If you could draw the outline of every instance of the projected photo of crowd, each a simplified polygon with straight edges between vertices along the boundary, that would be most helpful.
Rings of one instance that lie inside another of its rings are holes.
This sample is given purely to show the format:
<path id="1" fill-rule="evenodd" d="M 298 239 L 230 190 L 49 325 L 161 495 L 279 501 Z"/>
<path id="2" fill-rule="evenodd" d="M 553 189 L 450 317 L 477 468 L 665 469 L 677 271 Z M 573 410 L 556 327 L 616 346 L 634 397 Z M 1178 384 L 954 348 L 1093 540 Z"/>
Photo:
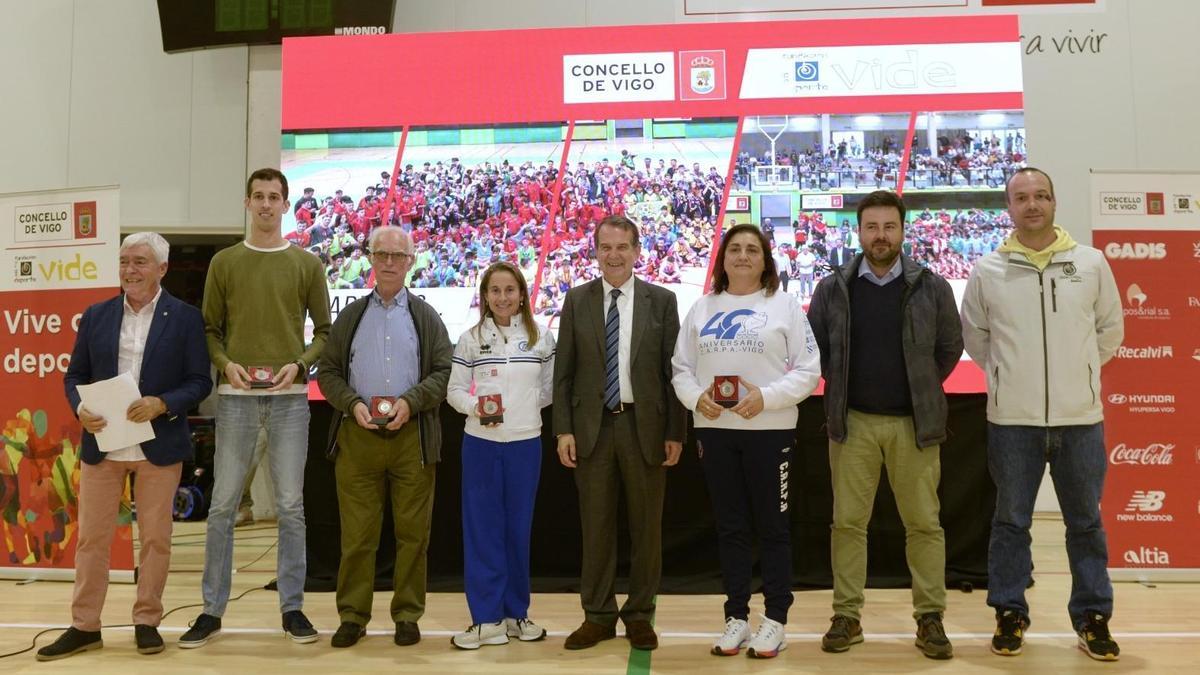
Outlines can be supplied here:
<path id="1" fill-rule="evenodd" d="M 856 207 L 863 195 L 878 189 L 897 190 L 910 116 L 905 114 L 748 117 L 743 125 L 726 222 L 757 222 L 772 238 L 777 267 L 786 272 L 787 290 L 807 302 L 817 281 L 858 254 Z M 1012 227 L 1005 209 L 1003 189 L 1008 177 L 1027 164 L 1023 112 L 1019 111 L 924 113 L 917 116 L 912 148 L 904 175 L 903 194 L 908 207 L 904 252 L 948 279 L 959 293 L 977 258 L 999 247 Z"/>
<path id="2" fill-rule="evenodd" d="M 679 305 L 684 311 L 702 294 L 736 132 L 736 119 L 636 119 L 577 123 L 569 150 L 560 199 L 561 207 L 547 241 L 547 255 L 537 290 L 536 312 L 553 325 L 567 289 L 599 276 L 593 249 L 593 233 L 597 222 L 610 215 L 623 215 L 639 226 L 641 251 L 634 273 L 641 279 L 668 287 L 679 295 Z"/>

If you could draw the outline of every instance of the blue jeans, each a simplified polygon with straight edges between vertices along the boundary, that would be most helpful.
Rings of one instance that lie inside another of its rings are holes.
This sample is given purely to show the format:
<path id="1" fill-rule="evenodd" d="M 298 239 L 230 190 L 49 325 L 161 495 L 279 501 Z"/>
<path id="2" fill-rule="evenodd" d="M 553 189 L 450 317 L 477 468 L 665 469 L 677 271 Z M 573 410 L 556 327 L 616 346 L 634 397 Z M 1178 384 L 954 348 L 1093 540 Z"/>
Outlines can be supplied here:
<path id="1" fill-rule="evenodd" d="M 255 445 L 260 428 L 265 428 L 268 436 L 267 456 L 274 489 L 278 526 L 277 569 L 281 612 L 302 609 L 306 569 L 306 541 L 303 496 L 304 472 L 308 449 L 308 430 L 310 414 L 307 398 L 303 393 L 271 396 L 237 395 L 219 395 L 217 416 L 213 498 L 208 516 L 202 593 L 205 613 L 218 617 L 223 616 L 230 593 L 233 558 L 234 522 L 247 473 L 254 458 Z"/>
<path id="2" fill-rule="evenodd" d="M 1102 422 L 1092 425 L 1049 427 L 999 425 L 988 423 L 988 467 L 997 489 L 997 499 L 990 536 L 988 568 L 989 578 L 987 603 L 998 612 L 1012 609 L 1028 619 L 1029 609 L 1025 597 L 1032 570 L 1030 529 L 1034 504 L 1047 460 L 1066 527 L 1066 548 L 1073 580 L 1067 611 L 1076 631 L 1085 623 L 1085 614 L 1090 611 L 1112 616 L 1113 592 L 1107 569 L 1107 544 L 1099 507 L 1107 465 Z"/>

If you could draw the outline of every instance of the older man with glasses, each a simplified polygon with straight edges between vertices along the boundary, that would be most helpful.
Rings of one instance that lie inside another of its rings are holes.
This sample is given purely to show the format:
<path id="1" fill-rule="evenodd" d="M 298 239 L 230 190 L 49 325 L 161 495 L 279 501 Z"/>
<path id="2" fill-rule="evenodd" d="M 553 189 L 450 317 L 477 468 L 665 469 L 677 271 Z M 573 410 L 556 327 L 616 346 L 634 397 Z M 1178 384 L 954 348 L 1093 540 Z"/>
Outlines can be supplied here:
<path id="1" fill-rule="evenodd" d="M 372 609 L 376 554 L 382 525 L 383 499 L 391 499 L 396 547 L 391 616 L 395 624 L 395 644 L 405 646 L 420 641 L 418 623 L 425 609 L 426 561 L 433 502 L 436 463 L 440 460 L 441 438 L 439 407 L 446 394 L 451 367 L 452 349 L 445 326 L 434 308 L 404 288 L 405 278 L 414 261 L 412 238 L 399 227 L 387 226 L 374 230 L 368 243 L 376 281 L 374 292 L 355 301 L 339 314 L 319 364 L 318 383 L 326 399 L 339 413 L 330 429 L 329 455 L 334 459 L 341 528 L 341 558 L 335 595 L 341 623 L 331 642 L 333 647 L 350 647 L 365 635 Z"/>

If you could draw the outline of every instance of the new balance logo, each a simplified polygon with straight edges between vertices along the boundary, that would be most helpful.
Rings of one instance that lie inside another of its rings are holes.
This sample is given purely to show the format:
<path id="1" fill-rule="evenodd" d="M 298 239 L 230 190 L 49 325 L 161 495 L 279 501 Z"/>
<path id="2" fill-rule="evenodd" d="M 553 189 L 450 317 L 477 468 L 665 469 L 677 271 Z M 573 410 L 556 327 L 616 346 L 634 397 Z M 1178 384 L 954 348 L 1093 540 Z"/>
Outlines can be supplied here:
<path id="1" fill-rule="evenodd" d="M 1134 492 L 1130 500 L 1125 509 L 1125 511 L 1155 512 L 1161 510 L 1164 504 L 1166 494 L 1165 491 L 1143 491 L 1139 490 Z"/>

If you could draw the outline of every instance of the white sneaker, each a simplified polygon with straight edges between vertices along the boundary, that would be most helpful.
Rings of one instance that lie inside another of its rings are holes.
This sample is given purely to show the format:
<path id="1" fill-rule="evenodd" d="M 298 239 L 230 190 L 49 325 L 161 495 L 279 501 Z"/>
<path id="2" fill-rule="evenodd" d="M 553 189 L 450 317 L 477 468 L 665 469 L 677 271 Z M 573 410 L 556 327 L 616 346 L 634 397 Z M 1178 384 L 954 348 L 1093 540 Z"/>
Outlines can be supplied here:
<path id="1" fill-rule="evenodd" d="M 546 637 L 547 631 L 527 618 L 521 619 L 506 618 L 505 621 L 507 637 L 513 638 L 517 638 L 521 641 L 540 641 Z"/>
<path id="2" fill-rule="evenodd" d="M 452 637 L 452 645 L 461 649 L 473 650 L 485 645 L 506 645 L 509 641 L 504 622 L 496 622 L 494 623 L 476 624 L 469 627 L 463 632 Z"/>
<path id="3" fill-rule="evenodd" d="M 781 651 L 786 650 L 785 628 L 783 624 L 762 616 L 762 620 L 750 641 L 747 651 L 747 655 L 752 658 L 773 658 Z"/>
<path id="4" fill-rule="evenodd" d="M 724 634 L 714 643 L 710 653 L 719 656 L 735 656 L 750 643 L 750 631 L 748 622 L 743 619 L 728 617 L 726 621 Z"/>

